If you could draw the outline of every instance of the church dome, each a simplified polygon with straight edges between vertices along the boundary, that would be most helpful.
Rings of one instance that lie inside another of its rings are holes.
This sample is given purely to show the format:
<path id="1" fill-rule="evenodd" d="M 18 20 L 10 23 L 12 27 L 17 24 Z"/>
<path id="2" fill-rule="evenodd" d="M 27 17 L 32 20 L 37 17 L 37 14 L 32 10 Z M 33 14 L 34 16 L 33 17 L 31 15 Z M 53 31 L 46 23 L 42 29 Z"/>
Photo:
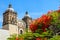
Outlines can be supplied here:
<path id="1" fill-rule="evenodd" d="M 23 20 L 32 19 L 26 10 L 25 16 L 21 19 Z"/>
<path id="2" fill-rule="evenodd" d="M 13 9 L 11 4 L 9 4 L 9 8 L 8 6 L 7 11 L 13 11 L 14 13 L 14 9 Z"/>
<path id="3" fill-rule="evenodd" d="M 24 17 L 30 17 L 30 16 L 26 10 L 26 13 Z"/>
<path id="4" fill-rule="evenodd" d="M 15 9 L 11 8 L 6 9 L 14 12 L 14 10 Z"/>

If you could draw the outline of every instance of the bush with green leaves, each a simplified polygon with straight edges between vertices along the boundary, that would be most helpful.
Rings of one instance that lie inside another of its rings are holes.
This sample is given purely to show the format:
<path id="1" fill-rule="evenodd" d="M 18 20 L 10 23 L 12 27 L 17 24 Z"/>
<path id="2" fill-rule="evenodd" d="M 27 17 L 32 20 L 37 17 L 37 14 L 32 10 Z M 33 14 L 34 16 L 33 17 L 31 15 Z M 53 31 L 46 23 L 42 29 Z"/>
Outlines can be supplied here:
<path id="1" fill-rule="evenodd" d="M 17 35 L 18 34 L 12 34 L 14 35 L 9 35 L 11 36 L 6 39 L 8 40 L 15 40 Z"/>
<path id="2" fill-rule="evenodd" d="M 52 37 L 51 33 L 52 35 L 52 31 L 48 30 L 50 31 L 44 32 L 42 34 L 36 33 L 28 32 L 24 34 L 20 34 L 18 35 L 18 39 L 23 38 L 25 40 L 32 40 L 37 38 L 38 37 L 42 37 L 40 38 L 48 37 L 46 38 L 51 37 Z M 16 35 L 12 35 L 7 39 L 10 40 L 16 40 L 17 35 L 15 34 Z"/>
<path id="3" fill-rule="evenodd" d="M 53 38 L 48 39 L 50 40 L 60 40 L 60 35 L 56 35 L 54 36 L 53 37 Z"/>

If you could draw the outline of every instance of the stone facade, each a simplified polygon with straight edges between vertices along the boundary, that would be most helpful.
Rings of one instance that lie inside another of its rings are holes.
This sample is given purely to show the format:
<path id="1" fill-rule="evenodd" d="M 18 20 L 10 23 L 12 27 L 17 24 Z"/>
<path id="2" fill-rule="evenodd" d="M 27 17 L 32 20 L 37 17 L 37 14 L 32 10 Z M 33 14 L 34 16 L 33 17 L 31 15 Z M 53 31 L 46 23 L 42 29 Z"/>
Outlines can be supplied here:
<path id="1" fill-rule="evenodd" d="M 29 31 L 29 24 L 31 23 L 32 19 L 28 14 L 28 12 L 26 12 L 24 17 L 20 20 L 17 19 L 17 14 L 12 7 L 10 3 L 9 6 L 7 10 L 3 13 L 3 27 L 2 28 L 9 31 L 10 34 L 21 34 L 25 33 L 25 30 L 28 29 Z"/>

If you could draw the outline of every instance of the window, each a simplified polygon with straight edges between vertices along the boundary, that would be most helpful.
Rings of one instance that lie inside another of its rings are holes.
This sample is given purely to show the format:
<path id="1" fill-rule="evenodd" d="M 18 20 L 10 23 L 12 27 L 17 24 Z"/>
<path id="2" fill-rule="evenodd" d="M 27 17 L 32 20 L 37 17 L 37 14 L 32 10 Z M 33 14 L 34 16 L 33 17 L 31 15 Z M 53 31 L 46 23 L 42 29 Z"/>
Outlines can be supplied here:
<path id="1" fill-rule="evenodd" d="M 20 30 L 20 34 L 24 33 L 22 32 L 24 31 Z"/>

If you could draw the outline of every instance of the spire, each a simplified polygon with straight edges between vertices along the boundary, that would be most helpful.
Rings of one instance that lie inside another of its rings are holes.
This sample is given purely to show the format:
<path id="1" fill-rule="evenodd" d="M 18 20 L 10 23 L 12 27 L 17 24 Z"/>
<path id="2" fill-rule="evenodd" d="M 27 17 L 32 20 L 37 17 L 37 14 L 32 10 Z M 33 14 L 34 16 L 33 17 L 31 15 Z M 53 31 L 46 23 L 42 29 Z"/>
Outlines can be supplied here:
<path id="1" fill-rule="evenodd" d="M 27 18 L 31 19 L 30 14 L 29 16 L 28 11 L 26 11 L 24 17 L 21 19 L 25 20 Z"/>
<path id="2" fill-rule="evenodd" d="M 9 4 L 9 8 L 12 8 L 12 6 L 13 5 Z"/>
<path id="3" fill-rule="evenodd" d="M 28 12 L 26 10 L 26 15 L 28 15 Z"/>
<path id="4" fill-rule="evenodd" d="M 30 17 L 28 13 L 28 11 L 26 11 L 25 16 L 26 17 Z"/>
<path id="5" fill-rule="evenodd" d="M 10 3 L 7 10 L 15 12 L 14 11 L 14 9 L 13 9 L 11 4 Z"/>

